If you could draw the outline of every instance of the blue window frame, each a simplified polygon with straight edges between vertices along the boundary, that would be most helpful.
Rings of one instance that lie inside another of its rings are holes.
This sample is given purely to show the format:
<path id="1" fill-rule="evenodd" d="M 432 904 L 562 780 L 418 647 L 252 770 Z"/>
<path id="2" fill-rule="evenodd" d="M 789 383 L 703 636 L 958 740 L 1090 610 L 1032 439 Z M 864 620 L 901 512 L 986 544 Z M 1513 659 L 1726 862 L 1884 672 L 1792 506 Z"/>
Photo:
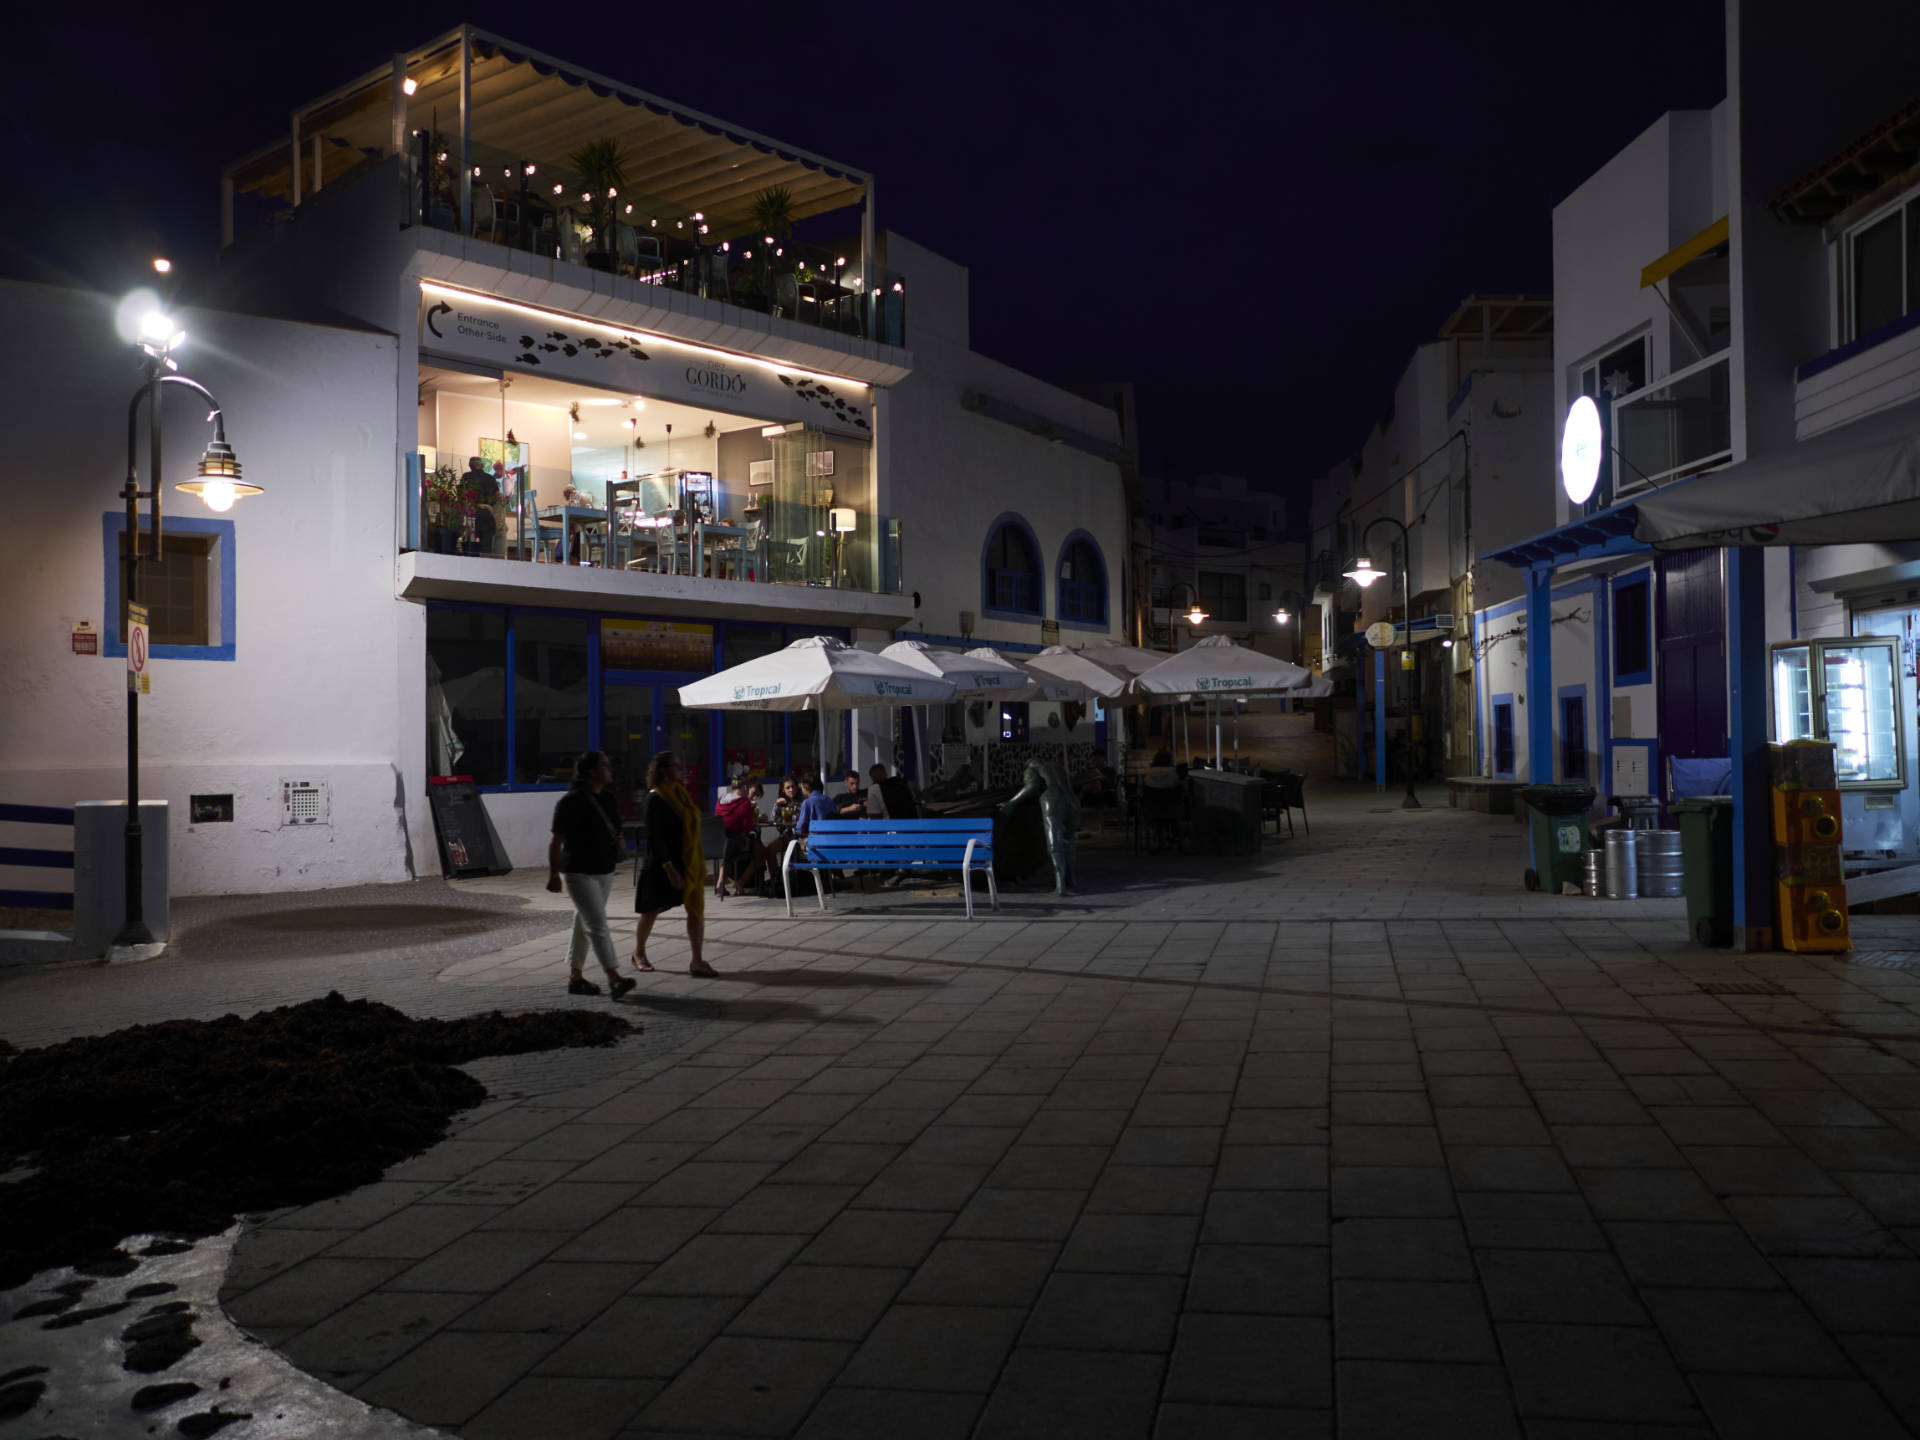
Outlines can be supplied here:
<path id="1" fill-rule="evenodd" d="M 1561 777 L 1566 782 L 1590 780 L 1586 718 L 1587 686 L 1581 685 L 1561 687 L 1558 693 L 1560 720 Z"/>
<path id="2" fill-rule="evenodd" d="M 1515 779 L 1515 761 L 1514 696 L 1510 693 L 1494 694 L 1491 704 L 1495 779 Z"/>
<path id="3" fill-rule="evenodd" d="M 151 658 L 234 661 L 236 653 L 236 545 L 233 521 L 190 518 L 165 518 L 162 535 L 192 536 L 207 546 L 205 582 L 209 644 L 153 643 L 149 649 Z M 124 658 L 121 539 L 126 528 L 124 511 L 104 512 L 102 529 L 104 588 L 102 620 L 102 653 L 108 656 Z"/>
<path id="4" fill-rule="evenodd" d="M 1651 684 L 1653 647 L 1651 570 L 1642 570 L 1629 577 L 1615 579 L 1613 583 L 1612 613 L 1613 619 L 1613 681 L 1616 686 Z"/>
<path id="5" fill-rule="evenodd" d="M 1108 628 L 1107 582 L 1103 556 L 1092 536 L 1083 531 L 1076 531 L 1068 537 L 1061 550 L 1058 563 L 1057 617 L 1062 626 L 1103 630 Z"/>
<path id="6" fill-rule="evenodd" d="M 982 609 L 985 614 L 1027 621 L 1042 616 L 1042 580 L 1039 546 L 1031 528 L 1021 516 L 1007 511 L 990 524 L 982 554 Z"/>

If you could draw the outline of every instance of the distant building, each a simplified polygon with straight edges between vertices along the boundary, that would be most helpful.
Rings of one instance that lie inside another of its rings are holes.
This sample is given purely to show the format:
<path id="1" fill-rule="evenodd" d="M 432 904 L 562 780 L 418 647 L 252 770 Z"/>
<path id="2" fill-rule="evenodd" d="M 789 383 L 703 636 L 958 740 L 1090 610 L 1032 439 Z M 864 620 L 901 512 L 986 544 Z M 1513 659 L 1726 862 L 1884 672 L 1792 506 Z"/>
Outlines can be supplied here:
<path id="1" fill-rule="evenodd" d="M 1149 582 L 1150 648 L 1181 649 L 1208 635 L 1223 635 L 1275 656 L 1298 661 L 1304 614 L 1304 543 L 1289 532 L 1285 499 L 1237 476 L 1208 474 L 1189 482 L 1151 479 L 1143 482 L 1152 556 Z M 1197 610 L 1204 617 L 1197 622 L 1188 617 Z"/>

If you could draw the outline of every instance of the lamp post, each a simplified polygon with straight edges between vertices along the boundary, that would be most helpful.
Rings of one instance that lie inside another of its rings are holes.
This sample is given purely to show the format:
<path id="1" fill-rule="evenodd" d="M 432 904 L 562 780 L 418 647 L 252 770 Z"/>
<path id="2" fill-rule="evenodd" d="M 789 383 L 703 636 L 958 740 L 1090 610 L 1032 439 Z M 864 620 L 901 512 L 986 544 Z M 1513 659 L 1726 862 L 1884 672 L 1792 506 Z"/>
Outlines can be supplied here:
<path id="1" fill-rule="evenodd" d="M 145 378 L 129 402 L 127 428 L 127 466 L 121 496 L 126 508 L 122 598 L 129 607 L 139 606 L 142 545 L 138 501 L 148 499 L 152 559 L 163 560 L 162 414 L 165 386 L 183 386 L 207 401 L 216 433 L 197 466 L 195 478 L 175 485 L 181 492 L 198 496 L 211 510 L 226 511 L 239 498 L 262 493 L 262 486 L 243 481 L 241 466 L 225 438 L 223 409 L 207 387 L 179 373 L 172 355 L 187 339 L 153 298 L 142 291 L 122 306 L 122 318 L 133 330 Z M 144 859 L 139 807 L 138 679 L 129 670 L 127 704 L 127 790 L 124 863 L 124 919 L 108 953 L 155 946 L 156 941 L 144 918 Z M 149 478 L 146 490 L 140 487 L 137 469 L 138 417 L 143 400 L 149 413 Z"/>
<path id="2" fill-rule="evenodd" d="M 1397 527 L 1401 538 L 1401 573 L 1408 654 L 1412 655 L 1412 593 L 1410 579 L 1410 533 L 1407 526 L 1393 515 L 1382 515 L 1369 522 L 1362 533 L 1360 553 L 1344 573 L 1363 590 L 1387 573 L 1374 567 L 1366 551 L 1367 538 L 1375 526 L 1384 523 Z M 1422 808 L 1415 789 L 1415 758 L 1414 727 L 1419 708 L 1419 672 L 1416 664 L 1412 669 L 1413 680 L 1410 691 L 1407 725 L 1406 793 L 1401 808 Z M 1385 743 L 1382 735 L 1376 743 Z"/>
<path id="3" fill-rule="evenodd" d="M 1185 590 L 1190 598 L 1190 606 L 1186 612 L 1185 617 L 1190 626 L 1196 628 L 1205 622 L 1209 614 L 1203 610 L 1198 601 L 1197 591 L 1191 583 L 1180 581 L 1172 582 L 1169 591 L 1169 602 L 1178 591 Z M 1170 622 L 1169 629 L 1169 650 L 1177 651 L 1177 645 Z"/>

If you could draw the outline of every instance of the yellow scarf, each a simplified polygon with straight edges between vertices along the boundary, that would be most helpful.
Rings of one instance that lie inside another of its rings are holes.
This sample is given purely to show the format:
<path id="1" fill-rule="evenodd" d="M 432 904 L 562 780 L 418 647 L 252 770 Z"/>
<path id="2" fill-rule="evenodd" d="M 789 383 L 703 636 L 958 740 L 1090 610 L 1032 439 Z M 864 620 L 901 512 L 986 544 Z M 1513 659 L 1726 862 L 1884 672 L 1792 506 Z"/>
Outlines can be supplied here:
<path id="1" fill-rule="evenodd" d="M 684 886 L 697 890 L 704 888 L 706 877 L 701 839 L 701 817 L 684 787 L 676 782 L 660 785 L 656 791 L 679 815 L 683 831 L 683 874 Z"/>

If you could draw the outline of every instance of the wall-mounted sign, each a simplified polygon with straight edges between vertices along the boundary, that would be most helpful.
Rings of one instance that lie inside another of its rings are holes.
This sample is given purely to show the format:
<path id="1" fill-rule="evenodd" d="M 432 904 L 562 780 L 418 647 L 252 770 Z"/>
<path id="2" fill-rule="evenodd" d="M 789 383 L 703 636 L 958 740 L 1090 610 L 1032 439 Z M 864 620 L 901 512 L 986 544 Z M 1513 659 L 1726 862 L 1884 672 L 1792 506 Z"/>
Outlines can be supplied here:
<path id="1" fill-rule="evenodd" d="M 80 655 L 97 655 L 99 651 L 99 633 L 90 621 L 83 620 L 73 623 L 71 633 L 71 641 L 72 653 Z"/>
<path id="2" fill-rule="evenodd" d="M 139 694 L 151 693 L 147 669 L 149 654 L 149 638 L 148 611 L 145 606 L 128 601 L 127 608 L 127 639 L 126 654 L 129 691 Z"/>
<path id="3" fill-rule="evenodd" d="M 604 669 L 710 673 L 714 670 L 713 628 L 709 625 L 648 621 L 606 620 L 601 621 L 601 662 Z"/>
<path id="4" fill-rule="evenodd" d="M 1366 627 L 1365 636 L 1370 645 L 1377 649 L 1385 649 L 1391 647 L 1395 642 L 1397 630 L 1395 625 L 1388 621 L 1376 621 Z"/>
<path id="5" fill-rule="evenodd" d="M 669 338 L 494 300 L 436 285 L 422 284 L 418 337 L 422 351 L 474 361 L 510 374 L 533 374 L 768 420 L 794 420 L 855 435 L 871 434 L 871 393 L 862 383 L 791 371 Z"/>
<path id="6" fill-rule="evenodd" d="M 1604 450 L 1604 440 L 1599 411 L 1593 400 L 1584 395 L 1577 398 L 1570 407 L 1564 427 L 1561 451 L 1561 480 L 1566 494 L 1574 504 L 1584 504 L 1595 491 Z"/>

